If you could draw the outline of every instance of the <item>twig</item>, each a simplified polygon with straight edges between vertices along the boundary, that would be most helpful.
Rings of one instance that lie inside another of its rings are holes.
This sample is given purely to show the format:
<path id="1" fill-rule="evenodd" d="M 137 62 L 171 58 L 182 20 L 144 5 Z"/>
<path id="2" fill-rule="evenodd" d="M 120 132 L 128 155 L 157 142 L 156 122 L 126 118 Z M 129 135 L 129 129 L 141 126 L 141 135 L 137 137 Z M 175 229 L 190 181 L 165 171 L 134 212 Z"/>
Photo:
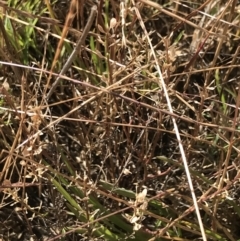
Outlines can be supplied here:
<path id="1" fill-rule="evenodd" d="M 86 25 L 80 38 L 76 44 L 75 48 L 74 49 L 68 59 L 61 71 L 59 75 L 53 84 L 47 95 L 46 99 L 49 100 L 49 99 L 54 91 L 58 85 L 61 79 L 60 75 L 61 76 L 63 76 L 67 71 L 70 67 L 72 63 L 75 59 L 80 49 L 82 44 L 84 43 L 88 33 L 89 33 L 91 27 L 97 13 L 97 6 L 95 5 L 91 8 L 91 12 Z"/>
<path id="2" fill-rule="evenodd" d="M 69 8 L 69 12 L 66 18 L 63 29 L 61 35 L 61 37 L 58 43 L 57 49 L 56 50 L 55 55 L 53 59 L 50 72 L 52 73 L 54 69 L 61 52 L 65 37 L 67 36 L 69 29 L 69 28 L 71 25 L 76 14 L 76 10 L 77 0 L 71 0 L 70 6 Z M 47 5 L 49 5 L 48 8 L 50 11 L 51 9 L 50 5 L 49 0 L 46 0 Z M 48 79 L 47 86 L 52 76 L 52 74 L 50 74 Z M 58 32 L 61 30 L 57 29 L 57 33 Z"/>
<path id="3" fill-rule="evenodd" d="M 192 196 L 193 201 L 195 210 L 200 228 L 203 241 L 207 241 L 205 231 L 200 213 L 198 204 L 191 177 L 187 160 L 179 131 L 178 125 L 177 124 L 175 116 L 171 116 L 177 140 L 178 140 L 179 147 L 184 167 Z M 154 58 L 156 64 L 156 68 L 159 75 L 160 82 L 159 84 L 160 88 L 162 88 L 166 98 L 167 103 L 169 110 L 170 113 L 174 114 L 172 105 L 168 94 L 168 90 L 164 81 L 162 73 L 158 63 L 158 59 L 157 58 L 148 33 L 145 27 L 144 23 L 142 19 L 139 11 L 137 7 L 134 7 L 135 11 L 141 26 L 150 46 L 152 54 Z M 157 8 L 157 9 L 164 10 L 158 4 L 149 0 L 140 0 L 141 2 Z M 152 241 L 164 234 L 164 232 L 166 232 L 169 227 L 169 225 L 168 225 L 157 235 L 155 235 L 152 239 L 148 239 Z M 134 0 L 132 0 L 134 6 L 136 6 Z"/>

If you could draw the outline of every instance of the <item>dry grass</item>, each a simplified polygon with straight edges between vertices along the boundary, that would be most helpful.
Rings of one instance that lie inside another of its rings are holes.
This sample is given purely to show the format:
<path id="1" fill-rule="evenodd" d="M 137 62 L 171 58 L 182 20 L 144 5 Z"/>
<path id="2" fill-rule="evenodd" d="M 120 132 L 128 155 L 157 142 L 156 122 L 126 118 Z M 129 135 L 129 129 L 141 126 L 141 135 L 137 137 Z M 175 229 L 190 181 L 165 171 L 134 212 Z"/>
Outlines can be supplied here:
<path id="1" fill-rule="evenodd" d="M 239 223 L 240 218 L 239 201 L 239 108 L 240 104 L 239 71 L 239 44 L 240 8 L 237 0 L 219 1 L 164 1 L 152 2 L 147 0 L 131 1 L 98 1 L 97 15 L 83 45 L 77 55 L 71 60 L 72 64 L 63 72 L 77 43 L 82 35 L 94 2 L 73 0 L 68 3 L 59 0 L 54 3 L 47 1 L 18 1 L 0 1 L 0 18 L 1 94 L 0 111 L 1 117 L 0 140 L 1 153 L 0 158 L 0 239 L 5 240 L 196 240 L 240 240 Z M 56 90 L 45 98 L 58 78 Z"/>

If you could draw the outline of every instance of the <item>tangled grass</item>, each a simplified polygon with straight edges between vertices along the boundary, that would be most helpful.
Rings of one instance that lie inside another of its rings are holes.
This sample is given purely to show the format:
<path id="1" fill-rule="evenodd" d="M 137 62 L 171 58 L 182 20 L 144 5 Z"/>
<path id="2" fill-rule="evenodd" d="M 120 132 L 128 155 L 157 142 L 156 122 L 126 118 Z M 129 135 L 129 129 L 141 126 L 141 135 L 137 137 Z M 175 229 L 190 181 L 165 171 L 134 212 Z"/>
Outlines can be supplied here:
<path id="1" fill-rule="evenodd" d="M 27 1 L 9 0 L 0 2 L 0 54 L 1 58 L 0 145 L 1 149 L 0 162 L 0 239 L 5 240 L 170 240 L 240 240 L 239 223 L 240 218 L 239 201 L 239 108 L 240 104 L 239 71 L 240 6 L 237 0 L 219 1 L 214 0 L 202 1 L 161 1 L 153 2 L 148 0 L 130 1 L 61 1 Z M 90 29 L 83 39 L 91 8 L 97 5 L 97 15 L 93 17 Z M 49 95 L 55 83 L 56 89 Z M 75 45 L 80 41 L 80 49 Z"/>

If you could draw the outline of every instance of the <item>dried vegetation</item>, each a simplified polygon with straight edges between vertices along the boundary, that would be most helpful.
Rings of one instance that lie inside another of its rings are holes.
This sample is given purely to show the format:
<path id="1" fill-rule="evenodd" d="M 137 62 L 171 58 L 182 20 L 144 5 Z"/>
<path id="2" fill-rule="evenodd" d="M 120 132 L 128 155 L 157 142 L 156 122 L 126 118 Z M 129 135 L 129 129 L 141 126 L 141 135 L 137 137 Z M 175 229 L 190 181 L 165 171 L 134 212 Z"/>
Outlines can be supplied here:
<path id="1" fill-rule="evenodd" d="M 83 44 L 51 96 L 46 97 L 67 62 L 87 23 L 92 6 L 96 4 L 91 1 L 25 1 L 9 0 L 0 2 L 0 61 L 1 92 L 0 113 L 1 117 L 0 136 L 0 240 L 200 240 L 240 240 L 239 223 L 240 219 L 239 156 L 239 129 L 240 83 L 239 78 L 240 6 L 237 0 L 219 1 L 215 0 L 167 1 L 161 0 L 154 2 L 148 0 L 130 1 L 97 1 L 97 13 Z M 186 170 L 189 169 L 197 202 L 194 206 Z M 203 228 L 195 213 L 197 205 L 200 212 Z M 176 132 L 180 132 L 181 142 L 176 137 Z M 188 165 L 182 164 L 185 157 Z M 173 120 L 178 124 L 174 128 Z M 181 144 L 184 152 L 180 152 Z"/>

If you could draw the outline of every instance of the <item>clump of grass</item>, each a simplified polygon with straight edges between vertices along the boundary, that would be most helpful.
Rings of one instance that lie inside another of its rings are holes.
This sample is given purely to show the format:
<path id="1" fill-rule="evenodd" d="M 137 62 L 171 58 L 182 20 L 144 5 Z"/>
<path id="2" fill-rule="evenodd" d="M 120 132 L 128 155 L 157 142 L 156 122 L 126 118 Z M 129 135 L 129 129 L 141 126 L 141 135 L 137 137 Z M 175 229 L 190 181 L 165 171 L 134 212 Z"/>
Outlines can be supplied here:
<path id="1" fill-rule="evenodd" d="M 238 166 L 239 142 L 238 112 L 239 108 L 239 87 L 237 73 L 239 62 L 238 30 L 239 16 L 235 0 L 223 3 L 213 0 L 207 2 L 192 1 L 186 4 L 171 2 L 164 4 L 143 0 L 136 3 L 132 2 L 100 1 L 97 6 L 98 14 L 77 57 L 48 100 L 46 96 L 72 52 L 85 27 L 93 3 L 87 0 L 83 6 L 73 0 L 68 3 L 66 15 L 60 17 L 58 9 L 64 10 L 61 1 L 49 2 L 10 1 L 0 4 L 1 10 L 0 28 L 1 36 L 1 72 L 4 84 L 1 88 L 1 128 L 0 143 L 1 147 L 0 174 L 1 203 L 0 210 L 4 229 L 0 230 L 0 236 L 4 239 L 14 239 L 18 236 L 24 239 L 71 240 L 198 240 L 238 240 L 240 235 L 235 220 L 239 220 Z M 195 209 L 200 209 L 201 220 L 196 219 Z M 22 228 L 10 232 L 16 225 Z M 193 189 L 188 187 L 192 181 Z"/>

